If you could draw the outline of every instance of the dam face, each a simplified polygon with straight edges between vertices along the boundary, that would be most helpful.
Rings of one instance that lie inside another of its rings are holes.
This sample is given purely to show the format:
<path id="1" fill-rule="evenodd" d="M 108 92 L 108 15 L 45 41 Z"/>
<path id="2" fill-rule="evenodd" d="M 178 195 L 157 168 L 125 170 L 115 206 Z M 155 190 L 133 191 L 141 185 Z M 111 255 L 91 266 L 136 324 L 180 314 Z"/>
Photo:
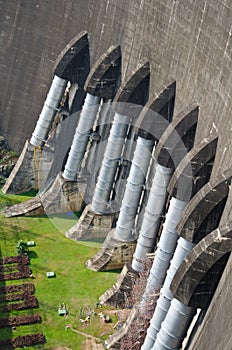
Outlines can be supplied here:
<path id="1" fill-rule="evenodd" d="M 77 33 L 87 30 L 89 37 L 91 65 L 112 45 L 120 45 L 122 53 L 122 77 L 126 76 L 134 70 L 140 61 L 149 60 L 151 68 L 150 94 L 154 94 L 171 78 L 176 80 L 176 89 L 175 116 L 193 102 L 197 102 L 201 108 L 197 127 L 196 142 L 201 141 L 210 134 L 217 132 L 219 137 L 212 178 L 232 167 L 232 145 L 231 141 L 232 121 L 231 113 L 232 107 L 232 65 L 231 61 L 232 45 L 232 4 L 230 0 L 107 0 L 96 1 L 92 0 L 10 0 L 12 1 L 0 0 L 1 16 L 0 33 L 0 134 L 6 136 L 11 148 L 20 153 L 25 142 L 31 135 L 36 123 L 51 82 L 54 64 L 58 55 L 64 47 Z M 227 348 L 230 336 L 230 326 L 227 322 L 223 330 L 218 328 L 215 320 L 218 319 L 223 325 L 223 315 L 231 318 L 231 309 L 227 306 L 230 295 L 223 292 L 223 284 L 231 285 L 231 278 L 220 281 L 221 301 L 220 310 L 214 300 L 214 309 L 210 308 L 207 317 L 207 323 L 203 326 L 194 349 L 204 349 L 208 338 L 213 337 L 212 349 Z M 230 193 L 221 222 L 225 224 L 232 219 Z M 231 269 L 231 259 L 226 273 Z"/>
<path id="2" fill-rule="evenodd" d="M 200 103 L 201 115 L 197 136 L 200 140 L 212 129 L 217 128 L 223 135 L 223 141 L 229 138 L 231 125 L 229 113 L 231 109 L 231 51 L 232 47 L 231 32 L 232 7 L 229 1 L 181 1 L 159 0 L 120 1 L 104 0 L 99 3 L 90 0 L 68 1 L 55 0 L 47 1 L 36 1 L 14 0 L 9 2 L 0 0 L 2 21 L 1 25 L 0 74 L 1 84 L 0 129 L 7 137 L 12 148 L 20 152 L 26 138 L 30 136 L 45 98 L 52 75 L 52 70 L 54 62 L 66 43 L 81 30 L 86 30 L 89 34 L 91 60 L 95 61 L 111 45 L 121 44 L 122 54 L 123 75 L 132 71 L 140 60 L 149 59 L 151 66 L 151 85 L 150 92 L 154 92 L 170 77 L 176 78 L 177 84 L 175 114 L 194 101 Z M 223 169 L 229 165 L 229 144 L 220 159 L 220 165 Z"/>

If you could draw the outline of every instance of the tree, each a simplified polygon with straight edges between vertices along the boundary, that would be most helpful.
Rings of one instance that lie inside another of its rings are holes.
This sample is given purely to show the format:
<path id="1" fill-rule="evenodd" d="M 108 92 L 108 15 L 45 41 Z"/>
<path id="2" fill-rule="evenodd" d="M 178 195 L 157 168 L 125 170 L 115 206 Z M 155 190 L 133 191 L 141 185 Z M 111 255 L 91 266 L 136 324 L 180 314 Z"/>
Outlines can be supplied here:
<path id="1" fill-rule="evenodd" d="M 21 240 L 17 242 L 16 247 L 17 253 L 21 255 L 26 253 L 28 252 L 28 248 L 27 243 L 22 240 Z"/>

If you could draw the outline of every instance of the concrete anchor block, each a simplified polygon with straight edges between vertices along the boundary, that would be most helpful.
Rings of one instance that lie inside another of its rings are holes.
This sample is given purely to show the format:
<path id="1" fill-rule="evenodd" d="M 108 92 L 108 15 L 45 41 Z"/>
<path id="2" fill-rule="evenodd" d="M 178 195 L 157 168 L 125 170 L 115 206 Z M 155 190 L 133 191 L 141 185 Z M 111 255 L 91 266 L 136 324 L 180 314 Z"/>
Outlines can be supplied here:
<path id="1" fill-rule="evenodd" d="M 129 262 L 125 264 L 117 281 L 114 285 L 103 294 L 101 295 L 99 299 L 101 304 L 109 305 L 113 307 L 125 307 L 126 299 L 130 296 L 134 282 L 138 277 L 138 272 L 134 271 L 131 266 L 131 262 Z"/>
<path id="2" fill-rule="evenodd" d="M 34 147 L 26 140 L 24 147 L 18 160 L 10 175 L 2 189 L 3 193 L 13 194 L 17 194 L 30 191 L 31 189 L 35 189 L 35 185 L 34 166 Z"/>
<path id="3" fill-rule="evenodd" d="M 94 212 L 88 204 L 84 210 L 79 220 L 76 225 L 75 225 L 65 233 L 66 237 L 70 238 L 74 240 L 89 240 L 93 238 L 96 239 L 104 239 L 109 231 L 111 230 L 114 220 L 114 214 L 104 214 L 104 215 Z"/>
<path id="4" fill-rule="evenodd" d="M 58 174 L 55 179 L 50 188 L 34 197 L 24 202 L 5 208 L 4 213 L 6 217 L 9 217 L 27 215 L 49 214 L 64 213 L 71 212 L 69 211 L 77 212 L 81 211 L 84 205 L 83 200 L 86 187 L 86 183 L 81 183 L 67 181 L 62 178 L 61 174 Z"/>
<path id="5" fill-rule="evenodd" d="M 120 349 L 123 341 L 127 335 L 128 330 L 135 321 L 138 313 L 138 309 L 137 308 L 133 308 L 128 318 L 121 328 L 116 332 L 108 337 L 104 344 L 105 348 L 108 349 Z"/>
<path id="6" fill-rule="evenodd" d="M 77 212 L 81 211 L 83 207 L 83 202 L 84 194 L 86 186 L 86 183 L 84 182 L 80 184 L 76 182 L 71 182 L 66 180 L 62 177 L 61 173 L 59 173 L 49 189 L 44 193 L 40 194 L 42 204 L 46 213 L 49 214 L 71 212 L 69 211 Z"/>
<path id="7" fill-rule="evenodd" d="M 108 234 L 99 252 L 96 254 L 86 262 L 86 267 L 92 270 L 97 271 L 104 271 L 123 268 L 124 264 L 132 260 L 132 259 L 136 245 L 136 241 L 127 242 L 123 242 L 118 240 L 114 237 L 115 229 L 112 229 Z"/>

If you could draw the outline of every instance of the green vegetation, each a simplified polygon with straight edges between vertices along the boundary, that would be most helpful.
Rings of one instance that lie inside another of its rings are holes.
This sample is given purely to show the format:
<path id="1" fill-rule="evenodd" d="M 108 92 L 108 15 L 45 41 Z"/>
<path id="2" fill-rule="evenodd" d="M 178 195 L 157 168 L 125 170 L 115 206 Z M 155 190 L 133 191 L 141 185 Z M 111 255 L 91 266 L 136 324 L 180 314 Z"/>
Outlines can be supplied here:
<path id="1" fill-rule="evenodd" d="M 67 325 L 76 330 L 90 334 L 97 338 L 103 339 L 102 335 L 105 334 L 104 340 L 112 331 L 116 317 L 113 312 L 112 324 L 104 324 L 96 314 L 101 311 L 106 312 L 110 310 L 95 309 L 97 298 L 116 282 L 118 275 L 117 271 L 96 273 L 85 268 L 85 262 L 98 251 L 101 244 L 88 242 L 78 243 L 66 238 L 61 232 L 64 228 L 64 221 L 71 227 L 74 221 L 73 217 L 62 217 L 62 229 L 58 230 L 50 219 L 45 216 L 31 217 L 22 217 L 6 218 L 0 213 L 0 251 L 2 258 L 15 254 L 15 248 L 20 239 L 24 242 L 35 241 L 37 246 L 29 247 L 30 267 L 35 279 L 28 279 L 28 282 L 33 282 L 36 288 L 35 295 L 39 302 L 39 308 L 34 310 L 28 310 L 2 314 L 2 317 L 7 316 L 35 313 L 39 313 L 42 318 L 42 323 L 28 326 L 20 326 L 13 330 L 9 328 L 0 329 L 0 340 L 27 334 L 43 332 L 46 338 L 46 344 L 35 348 L 44 349 L 82 349 L 86 349 L 84 342 L 86 341 L 85 337 L 71 330 Z M 31 194 L 17 196 L 0 194 L 0 209 L 5 206 L 31 198 Z M 80 321 L 80 314 L 84 310 L 92 310 L 97 312 L 90 317 L 90 322 L 84 326 Z M 68 319 L 64 316 L 58 316 L 58 307 L 63 302 L 68 308 Z M 46 272 L 55 271 L 55 278 L 47 278 Z M 7 285 L 26 282 L 27 281 L 6 281 Z M 5 285 L 1 281 L 0 286 Z M 26 349 L 36 349 L 29 347 Z"/>
<path id="2" fill-rule="evenodd" d="M 6 178 L 1 175 L 0 176 L 0 187 L 3 187 L 6 181 Z"/>
<path id="3" fill-rule="evenodd" d="M 16 245 L 16 252 L 18 255 L 22 255 L 28 252 L 28 248 L 27 243 L 22 240 L 21 240 L 17 242 Z"/>
<path id="4" fill-rule="evenodd" d="M 4 165 L 5 167 L 5 172 L 7 172 L 9 173 L 12 168 L 12 165 L 16 163 L 18 157 L 17 153 L 13 151 L 8 149 L 9 148 L 1 148 L 0 146 L 0 165 Z M 5 174 L 4 176 L 6 176 Z"/>
<path id="5" fill-rule="evenodd" d="M 15 152 L 6 148 L 1 147 L 0 150 L 0 164 L 8 164 L 12 161 L 14 161 L 18 158 L 18 154 Z"/>

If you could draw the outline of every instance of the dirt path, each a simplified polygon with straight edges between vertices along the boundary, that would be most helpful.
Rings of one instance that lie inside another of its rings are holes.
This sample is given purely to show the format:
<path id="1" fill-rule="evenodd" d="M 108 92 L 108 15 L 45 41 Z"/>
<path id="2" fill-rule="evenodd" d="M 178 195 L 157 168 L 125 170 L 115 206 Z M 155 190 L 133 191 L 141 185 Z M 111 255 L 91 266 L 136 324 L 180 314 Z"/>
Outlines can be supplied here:
<path id="1" fill-rule="evenodd" d="M 95 343 L 97 342 L 101 342 L 101 339 L 80 331 L 72 328 L 70 328 L 72 331 L 83 336 L 87 338 L 83 345 L 83 349 L 88 350 L 104 350 L 104 346 L 100 343 L 100 344 Z"/>
<path id="2" fill-rule="evenodd" d="M 83 345 L 83 349 L 86 350 L 104 350 L 104 346 L 101 344 L 96 344 L 94 340 L 92 339 L 86 339 L 85 343 Z"/>
<path id="3" fill-rule="evenodd" d="M 86 339 L 82 345 L 82 349 L 85 350 L 103 350 L 105 349 L 102 343 L 102 339 L 93 336 L 87 333 L 75 329 L 71 327 L 70 326 L 70 330 L 76 333 L 85 337 Z M 130 311 L 129 309 L 123 309 L 121 310 L 120 311 L 120 321 L 123 322 L 126 320 Z M 108 310 L 104 313 L 107 315 L 111 315 L 118 314 L 119 312 L 119 310 L 117 309 L 115 310 Z M 111 324 L 111 327 L 114 328 L 113 324 Z"/>
<path id="4" fill-rule="evenodd" d="M 101 341 L 101 339 L 88 334 L 74 329 L 72 328 L 70 328 L 72 331 L 86 337 L 87 338 L 92 339 L 96 341 Z"/>

